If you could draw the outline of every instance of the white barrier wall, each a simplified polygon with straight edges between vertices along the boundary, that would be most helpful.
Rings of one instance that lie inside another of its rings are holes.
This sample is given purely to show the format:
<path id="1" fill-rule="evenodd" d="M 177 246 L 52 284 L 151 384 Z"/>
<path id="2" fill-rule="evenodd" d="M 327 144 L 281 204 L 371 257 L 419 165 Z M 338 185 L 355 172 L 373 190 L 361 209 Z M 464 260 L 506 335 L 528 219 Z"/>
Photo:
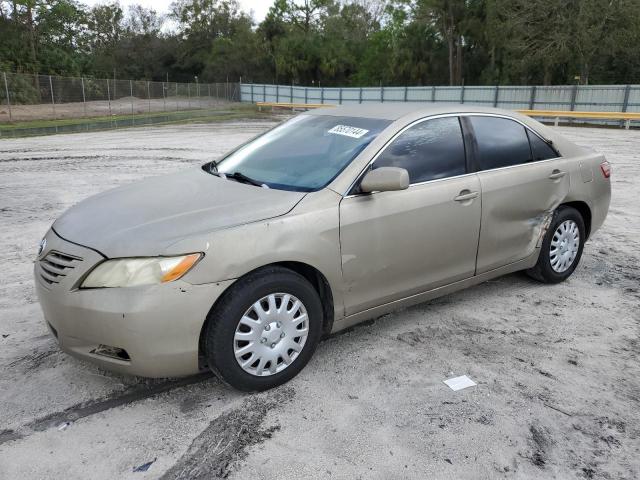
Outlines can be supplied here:
<path id="1" fill-rule="evenodd" d="M 337 104 L 373 102 L 435 102 L 464 103 L 491 106 L 509 109 L 527 109 L 583 111 L 640 112 L 640 85 L 548 86 L 475 86 L 455 87 L 445 86 L 401 87 L 327 88 L 256 84 L 240 84 L 240 99 L 244 102 L 273 102 L 296 103 Z"/>

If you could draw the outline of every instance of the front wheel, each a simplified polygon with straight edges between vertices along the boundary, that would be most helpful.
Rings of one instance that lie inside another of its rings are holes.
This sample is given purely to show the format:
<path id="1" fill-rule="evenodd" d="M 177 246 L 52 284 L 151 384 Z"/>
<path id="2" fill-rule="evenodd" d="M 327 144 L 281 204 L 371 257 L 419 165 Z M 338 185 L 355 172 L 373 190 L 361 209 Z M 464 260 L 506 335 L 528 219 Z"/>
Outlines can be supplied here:
<path id="1" fill-rule="evenodd" d="M 257 391 L 272 388 L 286 382 L 299 373 L 311 357 L 321 336 L 323 312 L 319 296 L 313 286 L 302 276 L 290 270 L 279 267 L 267 267 L 248 275 L 237 282 L 223 297 L 209 314 L 205 331 L 205 352 L 210 368 L 225 382 L 238 389 L 246 391 Z"/>
<path id="2" fill-rule="evenodd" d="M 585 232 L 584 221 L 580 213 L 574 208 L 567 206 L 561 206 L 555 212 L 550 226 L 544 237 L 539 258 L 536 265 L 526 272 L 534 279 L 547 283 L 558 283 L 568 278 L 574 271 L 578 264 L 581 257 L 585 240 Z"/>

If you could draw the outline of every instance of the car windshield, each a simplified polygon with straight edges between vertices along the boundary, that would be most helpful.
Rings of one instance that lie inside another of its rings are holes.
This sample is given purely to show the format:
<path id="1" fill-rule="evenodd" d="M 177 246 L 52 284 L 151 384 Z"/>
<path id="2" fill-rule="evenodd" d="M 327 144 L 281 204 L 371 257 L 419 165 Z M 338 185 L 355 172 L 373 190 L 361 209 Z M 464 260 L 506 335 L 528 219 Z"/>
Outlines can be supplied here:
<path id="1" fill-rule="evenodd" d="M 246 183 L 263 184 L 271 188 L 300 191 L 311 191 L 323 188 L 330 182 L 384 129 L 392 122 L 387 120 L 339 116 L 302 114 L 280 125 L 238 149 L 217 163 L 217 172 Z M 206 164 L 204 169 L 215 173 L 215 168 L 205 168 L 212 164 Z"/>

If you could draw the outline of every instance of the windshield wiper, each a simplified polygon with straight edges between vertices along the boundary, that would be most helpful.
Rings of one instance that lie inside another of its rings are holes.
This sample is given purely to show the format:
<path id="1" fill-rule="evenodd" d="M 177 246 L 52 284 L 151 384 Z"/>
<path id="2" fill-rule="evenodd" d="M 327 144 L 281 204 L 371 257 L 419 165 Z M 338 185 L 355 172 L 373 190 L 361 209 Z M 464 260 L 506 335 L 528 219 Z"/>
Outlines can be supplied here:
<path id="1" fill-rule="evenodd" d="M 240 172 L 234 172 L 230 174 L 225 174 L 226 178 L 231 178 L 241 182 L 261 187 L 265 186 L 264 184 L 245 175 Z"/>

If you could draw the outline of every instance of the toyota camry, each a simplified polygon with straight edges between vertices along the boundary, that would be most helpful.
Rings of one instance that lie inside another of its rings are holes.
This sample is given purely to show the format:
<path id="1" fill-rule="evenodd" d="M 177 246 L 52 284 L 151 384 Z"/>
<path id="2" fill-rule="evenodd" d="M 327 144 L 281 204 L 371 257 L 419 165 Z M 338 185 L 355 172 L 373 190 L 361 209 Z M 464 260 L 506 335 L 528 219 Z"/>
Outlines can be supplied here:
<path id="1" fill-rule="evenodd" d="M 609 208 L 611 166 L 602 155 L 566 140 L 557 131 L 512 111 L 457 105 L 382 104 L 324 108 L 297 115 L 213 162 L 120 187 L 81 201 L 56 220 L 42 241 L 35 265 L 36 289 L 48 327 L 64 351 L 108 369 L 148 377 L 183 376 L 210 369 L 234 388 L 251 391 L 270 388 L 288 381 L 304 368 L 322 337 L 398 308 L 423 302 L 511 272 L 524 271 L 538 281 L 553 284 L 567 279 L 577 267 L 586 241 L 603 224 Z"/>

